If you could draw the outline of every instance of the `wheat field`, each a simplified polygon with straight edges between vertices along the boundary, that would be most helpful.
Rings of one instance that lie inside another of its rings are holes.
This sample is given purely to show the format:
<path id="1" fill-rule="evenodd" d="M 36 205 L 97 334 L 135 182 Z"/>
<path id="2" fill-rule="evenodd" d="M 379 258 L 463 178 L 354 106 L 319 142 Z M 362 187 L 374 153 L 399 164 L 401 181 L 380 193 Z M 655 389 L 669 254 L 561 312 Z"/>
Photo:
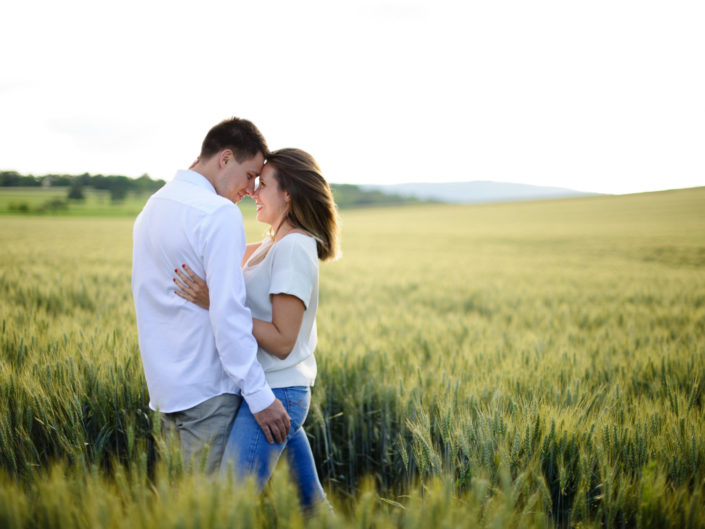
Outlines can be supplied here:
<path id="1" fill-rule="evenodd" d="M 342 211 L 342 259 L 321 265 L 317 360 L 320 368 L 307 427 L 322 480 L 336 507 L 335 513 L 304 521 L 283 468 L 262 497 L 237 483 L 212 482 L 183 470 L 176 449 L 164 445 L 155 415 L 148 410 L 130 292 L 131 218 L 0 217 L 0 527 L 492 527 L 705 527 L 705 187 L 662 193 L 480 206 L 427 205 Z M 245 207 L 248 239 L 256 240 L 264 231 Z"/>

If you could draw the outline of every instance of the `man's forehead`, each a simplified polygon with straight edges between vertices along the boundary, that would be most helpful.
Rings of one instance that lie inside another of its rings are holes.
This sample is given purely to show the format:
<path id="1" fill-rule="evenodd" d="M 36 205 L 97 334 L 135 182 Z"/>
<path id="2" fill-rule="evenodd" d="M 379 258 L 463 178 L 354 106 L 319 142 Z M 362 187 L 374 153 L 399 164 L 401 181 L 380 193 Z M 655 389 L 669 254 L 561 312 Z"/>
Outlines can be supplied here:
<path id="1" fill-rule="evenodd" d="M 244 165 L 248 171 L 254 172 L 258 174 L 260 173 L 263 167 L 265 160 L 264 155 L 259 151 L 254 157 L 246 161 Z"/>

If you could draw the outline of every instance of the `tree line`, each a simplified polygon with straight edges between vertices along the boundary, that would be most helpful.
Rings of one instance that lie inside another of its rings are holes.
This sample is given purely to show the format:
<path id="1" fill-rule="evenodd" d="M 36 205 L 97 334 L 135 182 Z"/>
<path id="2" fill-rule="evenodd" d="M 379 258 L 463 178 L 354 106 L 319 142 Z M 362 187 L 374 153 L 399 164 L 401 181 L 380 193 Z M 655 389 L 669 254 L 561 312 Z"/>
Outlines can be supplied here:
<path id="1" fill-rule="evenodd" d="M 0 187 L 67 187 L 67 198 L 78 200 L 85 198 L 83 189 L 88 188 L 108 191 L 112 202 L 118 202 L 124 200 L 129 192 L 137 194 L 151 194 L 166 184 L 164 180 L 155 180 L 144 174 L 138 178 L 131 178 L 121 175 L 108 175 L 84 173 L 80 175 L 50 174 L 38 176 L 21 174 L 15 171 L 0 171 Z"/>
<path id="2" fill-rule="evenodd" d="M 108 175 L 83 173 L 79 175 L 53 174 L 48 174 L 40 176 L 21 174 L 15 171 L 0 171 L 0 187 L 63 187 L 67 189 L 67 199 L 74 200 L 83 200 L 85 196 L 84 192 L 85 188 L 90 188 L 108 191 L 112 202 L 120 202 L 125 199 L 128 193 L 143 195 L 148 195 L 153 193 L 165 184 L 164 180 L 155 180 L 144 174 L 138 178 L 131 178 L 120 175 Z M 411 202 L 418 202 L 417 199 L 386 193 L 376 190 L 366 190 L 356 185 L 346 184 L 330 184 L 336 201 L 340 208 L 357 207 L 365 207 L 383 205 L 399 205 Z"/>

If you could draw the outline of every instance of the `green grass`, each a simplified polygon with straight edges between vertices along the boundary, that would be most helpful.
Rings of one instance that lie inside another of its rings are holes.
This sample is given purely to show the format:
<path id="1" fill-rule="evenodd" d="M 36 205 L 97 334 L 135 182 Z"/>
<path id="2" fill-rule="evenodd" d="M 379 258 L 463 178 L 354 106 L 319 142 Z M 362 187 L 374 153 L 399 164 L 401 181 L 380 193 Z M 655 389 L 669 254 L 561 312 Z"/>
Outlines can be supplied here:
<path id="1" fill-rule="evenodd" d="M 705 383 L 705 188 L 660 193 L 486 206 L 424 206 L 343 211 L 343 259 L 321 266 L 318 357 L 319 373 L 307 426 L 322 479 L 336 501 L 337 513 L 309 523 L 329 527 L 705 527 L 705 421 L 703 397 Z M 0 527 L 226 527 L 301 527 L 291 488 L 281 474 L 263 498 L 184 473 L 172 449 L 163 447 L 147 404 L 129 287 L 132 219 L 22 216 L 0 216 L 0 399 L 0 511 Z M 247 236 L 255 240 L 264 230 L 245 209 Z"/>
<path id="2" fill-rule="evenodd" d="M 24 215 L 98 217 L 135 217 L 143 207 L 149 195 L 137 195 L 130 192 L 123 201 L 112 202 L 108 191 L 89 189 L 84 191 L 85 200 L 67 200 L 67 188 L 60 187 L 38 188 L 19 187 L 11 188 L 0 188 L 0 215 Z"/>

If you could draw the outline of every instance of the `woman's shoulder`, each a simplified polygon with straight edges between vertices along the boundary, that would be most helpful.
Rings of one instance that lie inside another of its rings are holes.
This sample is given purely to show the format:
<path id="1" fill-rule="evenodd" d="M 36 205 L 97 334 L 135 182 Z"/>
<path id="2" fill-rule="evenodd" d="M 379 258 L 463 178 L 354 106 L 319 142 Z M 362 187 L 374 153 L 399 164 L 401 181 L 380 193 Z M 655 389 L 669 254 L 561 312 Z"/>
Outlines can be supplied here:
<path id="1" fill-rule="evenodd" d="M 303 247 L 308 249 L 312 247 L 315 251 L 316 245 L 316 241 L 312 235 L 302 230 L 292 230 L 292 231 L 283 236 L 275 245 L 283 249 L 284 248 Z"/>
<path id="2" fill-rule="evenodd" d="M 277 254 L 288 260 L 301 260 L 315 262 L 317 266 L 318 258 L 316 241 L 311 235 L 306 232 L 297 230 L 288 233 L 278 241 L 274 245 L 272 250 Z"/>

